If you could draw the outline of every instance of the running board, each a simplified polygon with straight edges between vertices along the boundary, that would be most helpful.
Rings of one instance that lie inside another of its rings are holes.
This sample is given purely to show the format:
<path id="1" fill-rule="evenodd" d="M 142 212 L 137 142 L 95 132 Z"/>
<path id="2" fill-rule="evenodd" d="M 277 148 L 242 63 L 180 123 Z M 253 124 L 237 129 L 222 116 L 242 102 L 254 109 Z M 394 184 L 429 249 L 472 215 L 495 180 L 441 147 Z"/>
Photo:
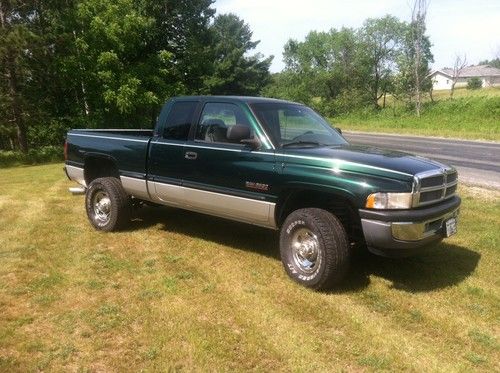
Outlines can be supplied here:
<path id="1" fill-rule="evenodd" d="M 85 194 L 86 190 L 85 188 L 81 187 L 70 187 L 68 191 L 74 195 L 81 195 Z"/>

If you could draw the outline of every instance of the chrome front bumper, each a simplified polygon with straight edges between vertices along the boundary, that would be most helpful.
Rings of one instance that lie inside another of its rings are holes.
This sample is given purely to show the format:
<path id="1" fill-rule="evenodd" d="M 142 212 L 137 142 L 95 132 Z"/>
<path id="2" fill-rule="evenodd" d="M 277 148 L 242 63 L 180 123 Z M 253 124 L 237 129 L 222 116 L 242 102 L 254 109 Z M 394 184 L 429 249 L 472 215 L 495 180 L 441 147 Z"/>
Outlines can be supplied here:
<path id="1" fill-rule="evenodd" d="M 459 213 L 459 209 L 437 218 L 433 218 L 423 222 L 391 222 L 392 236 L 395 240 L 406 241 L 420 241 L 432 236 L 443 234 L 445 227 L 444 228 L 445 221 L 451 218 L 458 218 Z"/>
<path id="2" fill-rule="evenodd" d="M 460 198 L 455 196 L 452 200 L 438 205 L 421 209 L 402 211 L 382 211 L 360 210 L 361 222 L 366 244 L 370 251 L 380 255 L 389 256 L 406 256 L 418 252 L 420 248 L 440 241 L 446 236 L 445 229 L 445 222 L 451 218 L 457 218 L 459 214 Z"/>

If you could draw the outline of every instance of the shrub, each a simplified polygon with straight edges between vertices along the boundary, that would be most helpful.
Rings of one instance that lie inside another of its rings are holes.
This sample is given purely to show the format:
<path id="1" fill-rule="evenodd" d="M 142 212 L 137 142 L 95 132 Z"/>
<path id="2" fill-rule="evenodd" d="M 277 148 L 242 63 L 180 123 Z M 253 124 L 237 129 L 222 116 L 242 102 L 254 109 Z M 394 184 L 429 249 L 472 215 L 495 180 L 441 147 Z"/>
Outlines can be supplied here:
<path id="1" fill-rule="evenodd" d="M 7 167 L 19 165 L 30 165 L 42 163 L 55 162 L 63 160 L 63 146 L 45 146 L 43 147 L 30 149 L 26 155 L 18 151 L 0 151 L 0 167 Z"/>
<path id="2" fill-rule="evenodd" d="M 474 77 L 467 80 L 467 89 L 474 90 L 482 88 L 482 80 L 476 77 Z"/>

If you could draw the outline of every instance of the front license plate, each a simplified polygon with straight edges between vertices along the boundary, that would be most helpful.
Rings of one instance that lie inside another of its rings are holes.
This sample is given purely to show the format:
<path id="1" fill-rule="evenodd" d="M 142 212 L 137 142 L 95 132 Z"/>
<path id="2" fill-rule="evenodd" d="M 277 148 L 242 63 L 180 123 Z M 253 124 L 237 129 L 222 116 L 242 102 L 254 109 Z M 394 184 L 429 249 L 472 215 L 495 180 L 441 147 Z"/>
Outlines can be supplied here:
<path id="1" fill-rule="evenodd" d="M 446 234 L 446 237 L 449 237 L 457 233 L 457 222 L 456 218 L 451 218 L 445 221 Z"/>

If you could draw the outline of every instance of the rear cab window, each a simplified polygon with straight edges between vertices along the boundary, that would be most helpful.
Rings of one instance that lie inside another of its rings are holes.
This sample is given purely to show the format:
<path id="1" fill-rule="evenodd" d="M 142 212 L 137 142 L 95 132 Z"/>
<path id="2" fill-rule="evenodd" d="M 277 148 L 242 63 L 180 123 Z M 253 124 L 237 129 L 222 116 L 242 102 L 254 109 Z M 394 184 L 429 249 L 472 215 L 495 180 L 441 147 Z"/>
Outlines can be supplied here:
<path id="1" fill-rule="evenodd" d="M 180 101 L 178 102 L 174 102 L 166 119 L 163 133 L 163 137 L 166 139 L 183 141 L 187 141 L 191 125 L 198 105 L 198 101 Z"/>

